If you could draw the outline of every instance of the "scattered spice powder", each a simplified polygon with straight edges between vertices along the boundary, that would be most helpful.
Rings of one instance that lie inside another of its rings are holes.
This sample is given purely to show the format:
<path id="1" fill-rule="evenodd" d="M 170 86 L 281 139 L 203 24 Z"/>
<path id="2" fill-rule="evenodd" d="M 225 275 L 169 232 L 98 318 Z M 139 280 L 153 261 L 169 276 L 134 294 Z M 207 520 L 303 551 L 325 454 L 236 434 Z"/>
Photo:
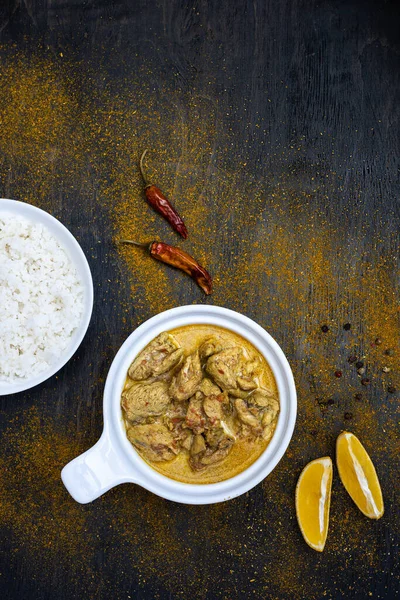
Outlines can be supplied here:
<path id="1" fill-rule="evenodd" d="M 72 502 L 61 481 L 60 476 L 61 467 L 85 449 L 71 427 L 55 429 L 54 422 L 42 419 L 39 412 L 34 408 L 14 417 L 9 427 L 3 435 L 0 453 L 2 466 L 0 473 L 0 516 L 1 526 L 10 529 L 29 557 L 35 557 L 35 568 L 50 568 L 52 560 L 58 555 L 62 555 L 68 570 L 77 575 L 80 560 L 86 553 L 90 555 L 91 549 L 95 542 L 95 536 L 88 529 L 88 519 L 78 504 Z"/>
<path id="2" fill-rule="evenodd" d="M 202 128 L 190 133 L 190 149 L 188 143 L 190 121 L 183 130 L 177 129 L 174 117 L 179 121 L 179 113 L 174 114 L 176 106 L 171 103 L 172 119 L 160 124 L 159 112 L 150 113 L 145 127 L 150 131 L 155 127 L 163 130 L 164 140 L 157 143 L 157 152 L 152 163 L 152 169 L 155 173 L 154 178 L 165 180 L 165 192 L 172 201 L 176 194 L 181 198 L 182 214 L 190 231 L 190 239 L 180 246 L 214 273 L 211 241 L 216 234 L 210 227 L 208 216 L 211 212 L 202 198 L 206 184 L 205 178 L 211 157 L 211 145 L 214 134 L 214 120 L 212 107 L 206 101 L 193 97 L 190 101 L 198 104 L 196 110 L 187 112 L 195 120 L 202 114 Z M 172 237 L 168 225 L 150 213 L 144 204 L 141 177 L 134 159 L 143 147 L 143 141 L 149 134 L 143 127 L 143 121 L 137 108 L 130 113 L 123 105 L 115 109 L 116 116 L 112 125 L 112 136 L 119 150 L 113 154 L 111 184 L 106 193 L 112 207 L 112 221 L 116 238 L 145 240 L 150 239 L 162 239 L 167 242 Z M 181 303 L 178 299 L 188 290 L 194 290 L 193 295 L 198 302 L 205 302 L 194 283 L 190 284 L 184 275 L 155 263 L 150 265 L 148 258 L 127 248 L 119 247 L 118 252 L 127 267 L 127 275 L 131 284 L 132 294 L 142 314 L 149 316 Z M 177 148 L 175 156 L 171 153 L 171 148 Z M 219 222 L 217 213 L 215 223 Z"/>
<path id="3" fill-rule="evenodd" d="M 151 170 L 173 203 L 176 197 L 191 235 L 184 248 L 217 275 L 213 302 L 255 317 L 281 344 L 294 370 L 299 400 L 297 431 L 316 431 L 312 439 L 295 434 L 285 458 L 257 490 L 231 502 L 208 507 L 178 507 L 132 485 L 121 486 L 86 508 L 71 501 L 58 476 L 64 463 L 90 445 L 77 437 L 73 426 L 65 426 L 33 409 L 10 421 L 0 448 L 3 469 L 0 475 L 0 516 L 16 550 L 26 554 L 25 568 L 48 583 L 52 563 L 63 561 L 67 575 L 90 582 L 87 597 L 111 595 L 106 581 L 100 581 L 96 556 L 107 554 L 108 568 L 129 583 L 127 572 L 134 568 L 142 582 L 158 582 L 175 597 L 203 598 L 223 582 L 225 597 L 238 597 L 239 573 L 249 573 L 258 594 L 263 592 L 272 598 L 321 598 L 332 593 L 325 586 L 317 556 L 311 559 L 298 531 L 293 508 L 293 486 L 303 465 L 316 456 L 325 454 L 344 424 L 338 407 L 350 408 L 352 430 L 373 449 L 378 474 L 385 465 L 383 482 L 396 482 L 398 435 L 396 421 L 388 418 L 391 402 L 381 398 L 379 356 L 368 356 L 368 369 L 374 376 L 367 401 L 359 405 L 352 403 L 359 381 L 353 370 L 350 377 L 332 378 L 332 371 L 351 352 L 363 357 L 369 341 L 379 335 L 387 346 L 384 355 L 390 369 L 399 337 L 398 304 L 394 279 L 396 241 L 384 237 L 379 243 L 379 259 L 370 262 L 364 246 L 371 233 L 352 228 L 352 218 L 346 219 L 346 226 L 326 209 L 339 184 L 335 173 L 320 175 L 306 191 L 300 188 L 298 173 L 286 169 L 293 156 L 282 148 L 282 177 L 272 183 L 248 164 L 229 161 L 230 133 L 221 126 L 219 102 L 192 89 L 189 96 L 167 87 L 156 95 L 151 93 L 152 73 L 110 86 L 107 76 L 92 78 L 89 66 L 58 61 L 44 49 L 27 58 L 13 49 L 4 48 L 0 84 L 0 181 L 4 196 L 33 202 L 57 215 L 70 215 L 84 203 L 94 241 L 103 243 L 101 256 L 110 275 L 109 286 L 118 289 L 115 319 L 126 319 L 128 331 L 142 320 L 184 301 L 206 302 L 194 283 L 189 293 L 185 277 L 124 248 L 103 247 L 111 228 L 115 238 L 172 240 L 169 226 L 146 208 L 136 158 L 144 146 L 158 147 Z M 335 556 L 337 573 L 351 569 L 366 580 L 381 567 L 382 539 L 355 519 L 345 490 L 336 490 L 336 506 L 349 506 L 348 513 L 332 510 L 327 550 Z M 359 340 L 339 332 L 326 336 L 315 335 L 319 322 L 342 323 L 350 317 Z M 333 408 L 323 417 L 312 399 L 318 396 Z M 395 391 L 400 386 L 399 372 L 394 368 L 389 387 Z M 104 552 L 105 539 L 108 547 L 119 552 Z M 185 518 L 185 532 L 182 536 L 182 513 Z M 227 564 L 234 565 L 227 579 Z M 366 551 L 357 553 L 362 541 Z M 384 232 L 385 223 L 375 223 Z"/>

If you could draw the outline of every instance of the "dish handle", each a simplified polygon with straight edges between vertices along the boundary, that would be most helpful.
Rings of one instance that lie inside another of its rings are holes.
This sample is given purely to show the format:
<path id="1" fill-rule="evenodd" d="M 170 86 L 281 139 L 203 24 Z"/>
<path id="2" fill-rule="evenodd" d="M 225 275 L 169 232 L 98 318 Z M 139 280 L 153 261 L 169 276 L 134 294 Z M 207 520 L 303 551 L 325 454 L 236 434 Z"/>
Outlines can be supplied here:
<path id="1" fill-rule="evenodd" d="M 116 485 L 129 481 L 135 482 L 130 471 L 119 453 L 115 449 L 110 439 L 107 431 L 103 431 L 102 435 L 96 444 L 91 448 L 70 462 L 62 469 L 61 478 L 68 491 L 74 499 L 81 504 L 85 504 L 94 500 Z"/>

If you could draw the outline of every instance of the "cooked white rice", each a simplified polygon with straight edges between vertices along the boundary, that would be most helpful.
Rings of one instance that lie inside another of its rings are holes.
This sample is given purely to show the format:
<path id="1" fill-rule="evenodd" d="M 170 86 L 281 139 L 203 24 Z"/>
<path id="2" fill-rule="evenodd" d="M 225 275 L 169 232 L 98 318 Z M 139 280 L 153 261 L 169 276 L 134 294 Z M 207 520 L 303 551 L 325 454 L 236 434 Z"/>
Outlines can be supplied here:
<path id="1" fill-rule="evenodd" d="M 0 382 L 14 382 L 34 377 L 48 369 L 56 362 L 70 344 L 72 335 L 80 323 L 83 314 L 84 290 L 75 268 L 67 254 L 60 244 L 47 228 L 38 223 L 31 222 L 22 217 L 7 213 L 0 213 Z"/>

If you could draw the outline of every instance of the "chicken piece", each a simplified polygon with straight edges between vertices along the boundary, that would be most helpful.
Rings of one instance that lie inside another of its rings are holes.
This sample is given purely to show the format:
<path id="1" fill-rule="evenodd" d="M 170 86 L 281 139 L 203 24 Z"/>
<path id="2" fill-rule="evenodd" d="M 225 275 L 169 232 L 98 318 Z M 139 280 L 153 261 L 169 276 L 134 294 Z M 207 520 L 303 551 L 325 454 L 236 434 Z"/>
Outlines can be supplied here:
<path id="1" fill-rule="evenodd" d="M 129 377 L 136 381 L 141 381 L 161 375 L 172 369 L 181 361 L 183 354 L 183 349 L 179 347 L 175 340 L 170 334 L 163 332 L 142 350 L 132 363 L 128 371 Z"/>
<path id="2" fill-rule="evenodd" d="M 250 391 L 255 390 L 258 386 L 256 380 L 257 375 L 260 369 L 260 361 L 255 359 L 251 360 L 242 361 L 240 367 L 238 374 L 237 381 L 238 387 L 242 390 L 246 391 Z"/>
<path id="3" fill-rule="evenodd" d="M 239 418 L 241 422 L 249 426 L 253 429 L 256 434 L 261 434 L 262 429 L 260 421 L 255 415 L 251 413 L 246 403 L 243 399 L 238 398 L 234 402 L 235 407 Z"/>
<path id="4" fill-rule="evenodd" d="M 212 427 L 219 425 L 223 415 L 222 412 L 222 404 L 228 400 L 226 394 L 220 394 L 208 396 L 203 400 L 203 409 L 208 418 L 209 424 Z"/>
<path id="5" fill-rule="evenodd" d="M 125 393 L 128 392 L 129 389 L 135 385 L 135 382 L 131 379 L 128 377 L 125 383 L 124 389 L 123 390 L 123 394 L 127 394 Z"/>
<path id="6" fill-rule="evenodd" d="M 150 416 L 156 416 L 162 414 L 171 402 L 171 399 L 168 392 L 168 384 L 161 382 L 148 383 L 138 383 L 133 385 L 123 392 L 121 404 L 125 412 L 127 419 L 132 422 L 139 422 Z"/>
<path id="7" fill-rule="evenodd" d="M 193 442 L 194 437 L 193 434 L 186 430 L 186 435 L 181 442 L 181 446 L 187 450 L 190 450 Z"/>
<path id="8" fill-rule="evenodd" d="M 173 398 L 178 401 L 183 401 L 189 399 L 197 391 L 202 379 L 202 371 L 198 353 L 196 352 L 185 359 L 182 366 L 176 376 L 174 377 L 170 386 L 170 393 Z"/>
<path id="9" fill-rule="evenodd" d="M 243 423 L 241 426 L 240 435 L 241 438 L 250 438 L 254 437 L 254 431 L 250 426 Z"/>
<path id="10" fill-rule="evenodd" d="M 213 464 L 215 464 L 224 460 L 231 450 L 234 441 L 229 440 L 226 445 L 223 446 L 214 451 L 209 453 L 206 451 L 205 455 L 201 459 L 201 463 L 204 467 Z"/>
<path id="11" fill-rule="evenodd" d="M 248 398 L 248 402 L 262 408 L 270 407 L 274 407 L 279 411 L 279 403 L 274 392 L 263 388 L 259 388 L 251 394 Z"/>
<path id="12" fill-rule="evenodd" d="M 206 396 L 217 395 L 221 393 L 221 389 L 211 381 L 212 380 L 206 377 L 204 377 L 198 389 Z"/>
<path id="13" fill-rule="evenodd" d="M 231 439 L 235 441 L 239 432 L 239 431 L 242 427 L 242 425 L 237 421 L 233 421 L 229 419 L 230 420 L 221 420 L 221 427 L 225 435 Z"/>
<path id="14" fill-rule="evenodd" d="M 209 447 L 204 451 L 190 457 L 189 462 L 192 469 L 197 471 L 205 469 L 209 465 L 218 463 L 225 459 L 229 453 L 233 445 L 233 440 L 223 436 L 219 441 L 217 446 L 213 447 Z"/>
<path id="15" fill-rule="evenodd" d="M 179 452 L 177 445 L 172 435 L 164 425 L 155 423 L 151 424 L 136 425 L 127 429 L 127 436 L 129 440 L 140 452 L 147 460 L 156 462 L 172 460 Z"/>
<path id="16" fill-rule="evenodd" d="M 265 407 L 265 411 L 262 418 L 262 423 L 263 427 L 267 427 L 271 425 L 271 424 L 276 418 L 279 412 L 279 404 L 277 400 L 275 398 L 271 398 L 269 404 Z"/>
<path id="17" fill-rule="evenodd" d="M 242 389 L 239 387 L 235 388 L 237 389 L 230 389 L 228 390 L 229 394 L 230 395 L 236 398 L 238 398 L 247 399 L 249 395 L 251 392 L 250 391 L 246 391 Z"/>
<path id="18" fill-rule="evenodd" d="M 262 439 L 266 441 L 269 441 L 271 438 L 274 430 L 270 423 L 270 425 L 265 426 L 262 432 Z"/>
<path id="19" fill-rule="evenodd" d="M 193 456 L 197 455 L 206 450 L 206 444 L 204 438 L 201 434 L 198 434 L 194 436 L 192 444 L 190 450 L 190 455 Z"/>
<path id="20" fill-rule="evenodd" d="M 224 390 L 237 389 L 237 378 L 240 365 L 243 355 L 242 347 L 232 347 L 215 354 L 208 358 L 206 365 L 206 371 L 217 385 Z"/>
<path id="21" fill-rule="evenodd" d="M 273 431 L 274 427 L 273 426 L 276 420 L 279 413 L 280 408 L 279 403 L 275 396 L 271 395 L 268 399 L 268 404 L 265 405 L 261 422 L 263 427 L 263 433 L 262 435 L 263 439 L 268 440 L 271 438 Z"/>
<path id="22" fill-rule="evenodd" d="M 237 380 L 238 387 L 245 391 L 251 391 L 256 389 L 257 388 L 257 384 L 251 377 L 247 376 L 242 376 L 244 377 L 238 377 Z"/>
<path id="23" fill-rule="evenodd" d="M 207 430 L 205 433 L 205 438 L 208 446 L 212 448 L 216 449 L 224 437 L 228 437 L 225 434 L 224 430 L 221 425 L 221 427 L 216 428 Z"/>
<path id="24" fill-rule="evenodd" d="M 187 404 L 178 402 L 171 402 L 166 411 L 165 414 L 167 420 L 172 423 L 176 423 L 180 421 L 184 421 L 186 416 L 187 410 Z"/>
<path id="25" fill-rule="evenodd" d="M 253 377 L 253 378 L 259 374 L 261 367 L 261 362 L 259 358 L 254 358 L 256 359 L 249 360 L 244 363 L 242 367 L 241 374 L 244 377 Z"/>
<path id="26" fill-rule="evenodd" d="M 187 427 L 193 430 L 194 434 L 201 434 L 204 430 L 207 418 L 203 410 L 203 400 L 204 396 L 198 391 L 195 396 L 190 399 L 189 405 L 186 416 L 185 422 Z"/>
<path id="27" fill-rule="evenodd" d="M 210 356 L 219 352 L 224 348 L 221 343 L 218 339 L 214 337 L 210 337 L 203 341 L 199 348 L 199 352 L 200 358 L 203 362 L 207 360 Z"/>
<path id="28" fill-rule="evenodd" d="M 263 431 L 262 436 L 264 440 L 268 440 L 271 438 L 273 431 L 273 425 L 278 415 L 279 411 L 279 403 L 276 398 L 272 396 L 269 399 L 269 404 L 265 406 L 264 412 L 261 423 L 263 427 Z"/>

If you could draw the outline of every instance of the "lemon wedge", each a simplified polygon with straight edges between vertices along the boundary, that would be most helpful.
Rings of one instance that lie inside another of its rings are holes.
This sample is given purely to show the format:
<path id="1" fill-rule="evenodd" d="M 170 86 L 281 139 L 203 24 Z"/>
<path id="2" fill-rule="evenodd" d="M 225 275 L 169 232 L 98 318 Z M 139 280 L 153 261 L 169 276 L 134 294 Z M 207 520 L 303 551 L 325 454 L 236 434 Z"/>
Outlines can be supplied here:
<path id="1" fill-rule="evenodd" d="M 345 431 L 338 436 L 336 446 L 336 460 L 340 478 L 345 488 L 354 502 L 363 514 L 370 518 L 378 519 L 384 514 L 384 507 L 382 494 L 378 478 L 373 464 L 370 458 L 362 444 L 354 434 Z"/>
<path id="2" fill-rule="evenodd" d="M 328 531 L 331 490 L 333 469 L 332 465 L 332 461 L 328 456 L 314 460 L 307 464 L 300 475 L 296 488 L 296 513 L 299 526 L 305 540 L 310 547 L 320 552 L 324 549 Z"/>

